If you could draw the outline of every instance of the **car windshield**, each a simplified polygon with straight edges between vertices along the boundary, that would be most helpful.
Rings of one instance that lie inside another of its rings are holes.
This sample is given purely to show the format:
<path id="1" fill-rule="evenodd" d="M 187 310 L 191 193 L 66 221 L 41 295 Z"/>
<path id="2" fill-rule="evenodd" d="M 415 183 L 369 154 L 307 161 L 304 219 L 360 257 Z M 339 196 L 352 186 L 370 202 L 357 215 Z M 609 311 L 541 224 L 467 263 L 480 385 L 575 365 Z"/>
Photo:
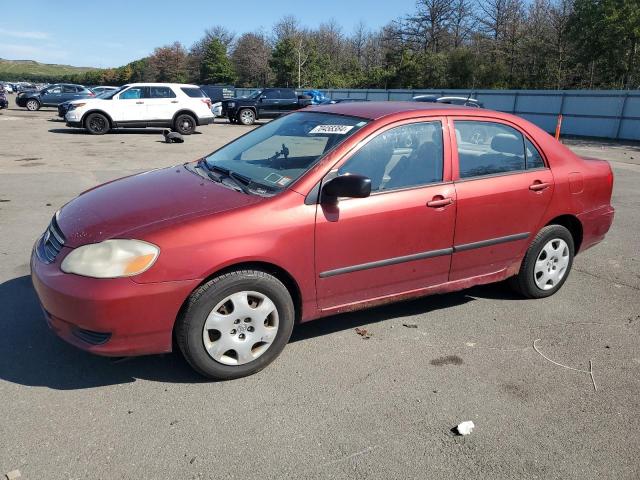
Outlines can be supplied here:
<path id="1" fill-rule="evenodd" d="M 110 99 L 115 95 L 122 91 L 124 89 L 128 87 L 128 85 L 124 85 L 124 86 L 118 88 L 114 90 L 108 90 L 103 93 L 99 95 L 99 98 L 104 99 Z"/>
<path id="2" fill-rule="evenodd" d="M 361 118 L 316 112 L 297 112 L 277 119 L 241 137 L 213 153 L 204 159 L 208 169 L 227 175 L 234 175 L 249 184 L 253 184 L 253 189 L 259 193 L 272 194 L 282 190 L 301 176 L 314 165 L 329 151 L 341 143 L 359 129 L 369 122 Z"/>

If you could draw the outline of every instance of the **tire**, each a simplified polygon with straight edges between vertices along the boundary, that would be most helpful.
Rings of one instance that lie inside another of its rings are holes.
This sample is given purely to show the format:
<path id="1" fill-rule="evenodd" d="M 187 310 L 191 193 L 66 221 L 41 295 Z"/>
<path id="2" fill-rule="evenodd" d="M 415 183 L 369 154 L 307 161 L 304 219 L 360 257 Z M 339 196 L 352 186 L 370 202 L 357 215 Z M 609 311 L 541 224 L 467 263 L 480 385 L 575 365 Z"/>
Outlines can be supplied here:
<path id="1" fill-rule="evenodd" d="M 106 133 L 110 130 L 110 126 L 109 119 L 104 115 L 100 113 L 90 113 L 86 118 L 84 122 L 85 127 L 87 131 L 93 135 L 102 135 Z"/>
<path id="2" fill-rule="evenodd" d="M 40 109 L 41 105 L 39 101 L 35 99 L 29 99 L 26 103 L 25 105 L 28 111 L 36 111 Z"/>
<path id="3" fill-rule="evenodd" d="M 281 353 L 290 338 L 295 318 L 295 310 L 290 293 L 278 279 L 262 271 L 250 270 L 237 270 L 214 278 L 200 287 L 192 293 L 176 324 L 176 341 L 186 360 L 197 372 L 206 377 L 218 380 L 229 380 L 254 374 L 266 367 Z"/>
<path id="4" fill-rule="evenodd" d="M 575 251 L 573 237 L 567 228 L 559 225 L 549 225 L 540 230 L 526 252 L 518 274 L 510 279 L 511 286 L 518 292 L 528 298 L 542 298 L 551 296 L 559 290 L 567 279 L 571 270 Z"/>
<path id="5" fill-rule="evenodd" d="M 249 126 L 254 124 L 255 123 L 256 117 L 254 111 L 250 109 L 241 109 L 238 114 L 238 120 L 242 125 Z"/>
<path id="6" fill-rule="evenodd" d="M 197 124 L 196 119 L 192 115 L 186 114 L 181 114 L 174 120 L 174 130 L 183 135 L 189 135 L 195 132 Z"/>

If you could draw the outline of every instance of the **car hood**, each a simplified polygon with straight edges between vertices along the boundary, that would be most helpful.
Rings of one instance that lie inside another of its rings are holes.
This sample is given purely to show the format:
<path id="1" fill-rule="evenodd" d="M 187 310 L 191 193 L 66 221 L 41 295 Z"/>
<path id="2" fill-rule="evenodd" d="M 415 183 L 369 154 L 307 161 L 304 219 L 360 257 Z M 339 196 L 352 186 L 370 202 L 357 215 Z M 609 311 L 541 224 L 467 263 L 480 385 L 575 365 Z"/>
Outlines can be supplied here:
<path id="1" fill-rule="evenodd" d="M 113 238 L 127 238 L 132 232 L 142 236 L 146 229 L 156 228 L 198 216 L 218 213 L 260 202 L 264 197 L 249 195 L 225 187 L 190 172 L 181 165 L 138 174 L 113 181 L 84 192 L 63 207 L 58 214 L 58 224 L 66 239 L 66 245 L 74 248 L 85 244 L 94 243 Z"/>
<path id="2" fill-rule="evenodd" d="M 94 98 L 90 97 L 86 97 L 84 98 L 76 99 L 64 102 L 66 104 L 73 104 L 82 103 L 86 104 L 87 103 L 92 103 L 104 101 L 104 99 Z"/>

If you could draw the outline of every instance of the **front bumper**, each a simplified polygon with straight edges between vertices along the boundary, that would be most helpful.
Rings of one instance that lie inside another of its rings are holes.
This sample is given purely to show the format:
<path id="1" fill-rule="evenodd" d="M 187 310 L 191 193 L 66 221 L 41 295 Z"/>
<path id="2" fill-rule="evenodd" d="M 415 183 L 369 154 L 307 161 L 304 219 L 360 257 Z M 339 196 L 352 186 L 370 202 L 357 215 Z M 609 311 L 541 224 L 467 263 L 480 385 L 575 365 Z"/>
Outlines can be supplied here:
<path id="1" fill-rule="evenodd" d="M 48 325 L 60 338 L 77 347 L 99 355 L 112 356 L 129 356 L 169 352 L 172 348 L 172 330 L 179 311 L 185 299 L 198 284 L 197 280 L 140 284 L 128 278 L 98 279 L 63 273 L 59 267 L 62 258 L 72 250 L 64 247 L 57 259 L 52 264 L 44 264 L 33 251 L 31 261 L 31 274 L 33 285 L 45 314 Z"/>
<path id="2" fill-rule="evenodd" d="M 25 97 L 17 96 L 15 100 L 16 101 L 16 105 L 20 107 L 25 107 L 27 99 Z"/>

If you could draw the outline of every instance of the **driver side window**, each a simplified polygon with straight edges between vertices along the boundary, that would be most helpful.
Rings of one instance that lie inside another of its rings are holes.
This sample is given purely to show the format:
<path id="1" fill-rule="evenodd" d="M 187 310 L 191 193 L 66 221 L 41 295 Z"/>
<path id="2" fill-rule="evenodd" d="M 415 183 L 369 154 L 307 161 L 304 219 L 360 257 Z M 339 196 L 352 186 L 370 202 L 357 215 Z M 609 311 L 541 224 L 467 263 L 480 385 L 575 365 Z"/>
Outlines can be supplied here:
<path id="1" fill-rule="evenodd" d="M 129 89 L 120 94 L 120 99 L 123 100 L 139 99 L 144 98 L 144 87 L 133 87 Z"/>
<path id="2" fill-rule="evenodd" d="M 62 93 L 62 88 L 59 86 L 46 90 L 46 94 L 58 94 Z"/>
<path id="3" fill-rule="evenodd" d="M 442 127 L 439 121 L 410 124 L 393 128 L 382 133 L 370 141 L 351 157 L 338 171 L 338 175 L 353 174 L 363 175 L 371 179 L 372 187 L 372 192 L 409 188 L 443 181 L 443 148 Z"/>

